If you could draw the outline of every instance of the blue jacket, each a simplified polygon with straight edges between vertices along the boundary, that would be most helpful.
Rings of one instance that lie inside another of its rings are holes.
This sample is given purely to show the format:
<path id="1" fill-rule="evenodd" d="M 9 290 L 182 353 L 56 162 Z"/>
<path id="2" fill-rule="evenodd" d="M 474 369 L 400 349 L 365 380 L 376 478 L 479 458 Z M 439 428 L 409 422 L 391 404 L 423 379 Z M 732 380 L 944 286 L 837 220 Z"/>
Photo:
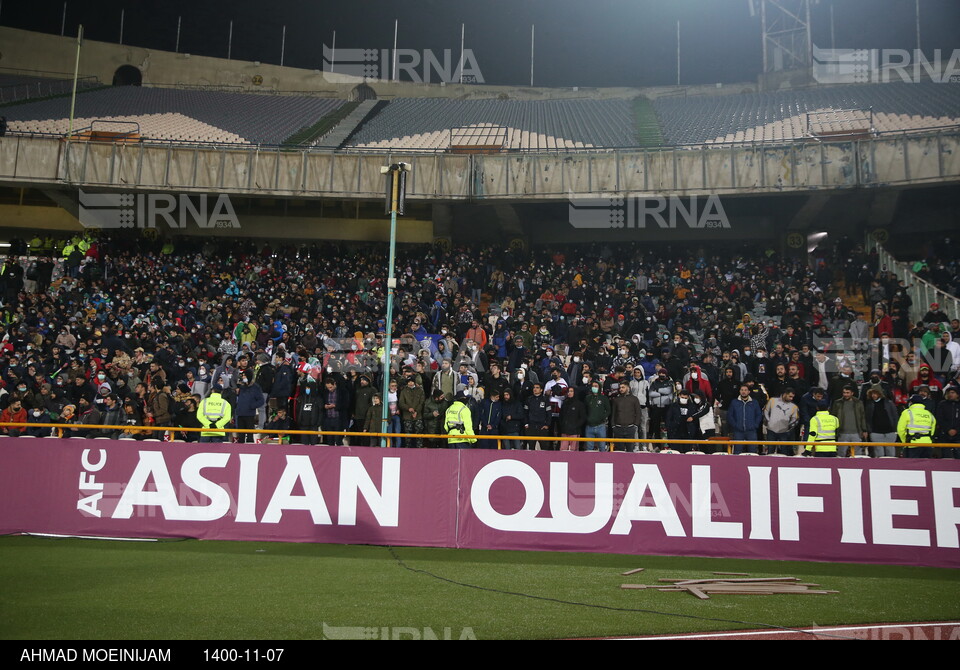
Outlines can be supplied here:
<path id="1" fill-rule="evenodd" d="M 238 387 L 237 395 L 235 416 L 255 416 L 258 409 L 264 405 L 263 393 L 259 385 L 255 383 L 248 386 L 242 385 Z"/>
<path id="2" fill-rule="evenodd" d="M 731 402 L 727 415 L 727 420 L 730 426 L 731 430 L 741 432 L 755 431 L 762 425 L 762 409 L 757 401 L 750 397 L 745 403 L 739 395 Z"/>

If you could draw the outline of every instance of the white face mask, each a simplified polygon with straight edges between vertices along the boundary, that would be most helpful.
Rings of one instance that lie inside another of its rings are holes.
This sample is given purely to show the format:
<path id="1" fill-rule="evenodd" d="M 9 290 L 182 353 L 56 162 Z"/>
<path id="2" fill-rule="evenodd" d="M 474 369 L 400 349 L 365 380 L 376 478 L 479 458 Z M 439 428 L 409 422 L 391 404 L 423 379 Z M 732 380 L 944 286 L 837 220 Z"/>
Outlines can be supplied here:
<path id="1" fill-rule="evenodd" d="M 695 380 L 697 380 L 699 377 L 698 373 L 691 373 L 691 378 Z"/>

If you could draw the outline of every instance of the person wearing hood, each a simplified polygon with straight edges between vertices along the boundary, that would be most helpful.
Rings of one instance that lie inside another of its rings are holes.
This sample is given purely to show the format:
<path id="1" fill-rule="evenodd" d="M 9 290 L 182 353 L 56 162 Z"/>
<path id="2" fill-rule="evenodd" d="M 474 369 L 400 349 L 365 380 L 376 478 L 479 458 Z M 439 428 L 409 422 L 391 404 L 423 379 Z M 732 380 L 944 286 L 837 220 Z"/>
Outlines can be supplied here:
<path id="1" fill-rule="evenodd" d="M 253 379 L 253 371 L 248 370 L 238 374 L 238 384 L 235 413 L 237 428 L 248 429 L 257 429 L 258 411 L 264 404 L 264 395 L 262 390 Z M 242 443 L 253 442 L 254 433 L 237 433 L 238 442 Z"/>
<path id="2" fill-rule="evenodd" d="M 932 373 L 930 366 L 925 363 L 920 363 L 918 370 L 917 377 L 908 387 L 908 392 L 912 394 L 916 394 L 921 386 L 928 386 L 935 403 L 942 397 L 943 385 Z"/>
<path id="3" fill-rule="evenodd" d="M 105 399 L 114 392 L 110 382 L 104 381 L 97 386 L 97 391 L 93 399 L 93 403 L 98 410 L 102 413 L 105 407 Z"/>
<path id="4" fill-rule="evenodd" d="M 703 373 L 699 366 L 694 364 L 690 368 L 690 372 L 685 381 L 684 388 L 692 394 L 699 392 L 702 393 L 706 401 L 711 404 L 713 403 L 713 390 L 710 382 Z"/>
<path id="5" fill-rule="evenodd" d="M 358 384 L 353 395 L 353 408 L 351 414 L 352 422 L 350 430 L 356 432 L 361 432 L 365 423 L 368 411 L 372 405 L 372 399 L 377 390 L 372 386 L 370 378 L 368 374 L 362 374 L 359 378 Z M 369 439 L 361 436 L 354 436 L 349 439 L 352 446 L 365 446 Z"/>
<path id="6" fill-rule="evenodd" d="M 640 405 L 640 421 L 638 425 L 638 437 L 642 440 L 646 439 L 648 435 L 649 421 L 649 413 L 647 404 L 648 400 L 649 384 L 645 377 L 642 366 L 635 366 L 628 380 L 631 395 L 636 397 Z M 648 451 L 653 451 L 650 443 L 643 446 Z"/>
<path id="7" fill-rule="evenodd" d="M 296 398 L 296 414 L 295 418 L 297 430 L 314 431 L 312 434 L 300 435 L 300 443 L 306 445 L 315 445 L 319 442 L 317 432 L 320 428 L 323 412 L 323 400 L 318 392 L 317 385 L 314 379 L 307 377 Z M 285 407 L 285 403 L 277 407 Z"/>
<path id="8" fill-rule="evenodd" d="M 499 428 L 501 434 L 505 436 L 518 436 L 522 435 L 526 418 L 524 407 L 517 395 L 511 388 L 505 388 L 502 394 L 501 405 L 501 420 Z M 523 449 L 523 440 L 503 440 L 502 449 Z"/>
<path id="9" fill-rule="evenodd" d="M 886 396 L 882 387 L 878 384 L 873 384 L 866 393 L 864 413 L 870 442 L 897 442 L 898 412 L 892 400 Z M 869 448 L 873 457 L 896 457 L 896 446 L 877 446 Z"/>

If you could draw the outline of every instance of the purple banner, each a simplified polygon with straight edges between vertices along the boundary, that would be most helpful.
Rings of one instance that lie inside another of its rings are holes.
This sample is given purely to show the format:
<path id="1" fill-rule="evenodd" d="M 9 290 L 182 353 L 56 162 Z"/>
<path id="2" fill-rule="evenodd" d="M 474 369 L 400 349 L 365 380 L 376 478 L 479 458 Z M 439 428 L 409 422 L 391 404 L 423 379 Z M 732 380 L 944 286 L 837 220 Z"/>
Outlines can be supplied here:
<path id="1" fill-rule="evenodd" d="M 0 443 L 0 531 L 135 537 L 180 537 L 537 550 L 554 550 L 902 564 L 960 567 L 960 462 L 951 460 L 823 459 L 395 449 L 143 442 L 75 439 L 62 440 L 1 438 Z"/>
<path id="2" fill-rule="evenodd" d="M 545 457 L 534 452 L 514 452 L 508 456 L 469 451 L 461 461 L 460 546 L 478 548 L 523 549 L 542 548 L 576 551 L 929 565 L 960 567 L 960 461 L 784 458 L 555 453 Z"/>
<path id="3" fill-rule="evenodd" d="M 0 440 L 0 487 L 6 499 L 0 514 L 0 533 L 39 532 L 79 535 L 139 537 L 192 537 L 205 539 L 298 541 L 336 543 L 450 546 L 455 538 L 456 498 L 456 454 L 449 452 L 404 451 L 362 448 L 178 443 L 69 439 L 63 440 L 8 438 Z"/>

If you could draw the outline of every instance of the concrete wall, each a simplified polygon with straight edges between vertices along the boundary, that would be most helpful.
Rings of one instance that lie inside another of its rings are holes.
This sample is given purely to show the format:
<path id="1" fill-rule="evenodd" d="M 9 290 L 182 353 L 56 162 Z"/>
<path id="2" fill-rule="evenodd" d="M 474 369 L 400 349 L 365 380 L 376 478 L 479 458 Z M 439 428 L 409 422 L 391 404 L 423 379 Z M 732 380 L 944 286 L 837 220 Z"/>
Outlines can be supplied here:
<path id="1" fill-rule="evenodd" d="M 105 84 L 111 83 L 115 72 L 121 65 L 133 65 L 141 71 L 144 85 L 227 86 L 249 91 L 280 92 L 307 92 L 332 97 L 347 97 L 358 84 L 366 82 L 383 100 L 398 97 L 444 97 L 462 99 L 504 97 L 515 99 L 608 98 L 633 98 L 642 94 L 652 98 L 668 95 L 725 95 L 757 90 L 757 84 L 750 82 L 713 86 L 634 88 L 550 88 L 457 84 L 393 82 L 277 65 L 147 49 L 135 46 L 85 40 L 81 53 L 80 72 L 85 75 L 95 75 Z M 45 71 L 72 75 L 76 53 L 76 39 L 0 26 L 0 68 L 11 71 Z"/>
<path id="2" fill-rule="evenodd" d="M 778 146 L 750 145 L 709 148 L 566 154 L 555 153 L 490 155 L 335 153 L 304 150 L 298 151 L 99 143 L 11 136 L 0 138 L 0 183 L 16 186 L 57 183 L 130 190 L 166 190 L 280 196 L 380 199 L 386 187 L 379 167 L 401 160 L 413 164 L 406 192 L 412 200 L 561 200 L 571 196 L 646 195 L 740 193 L 768 193 L 923 183 L 948 183 L 960 181 L 960 132 L 938 134 L 899 136 L 850 142 L 798 143 Z"/>

